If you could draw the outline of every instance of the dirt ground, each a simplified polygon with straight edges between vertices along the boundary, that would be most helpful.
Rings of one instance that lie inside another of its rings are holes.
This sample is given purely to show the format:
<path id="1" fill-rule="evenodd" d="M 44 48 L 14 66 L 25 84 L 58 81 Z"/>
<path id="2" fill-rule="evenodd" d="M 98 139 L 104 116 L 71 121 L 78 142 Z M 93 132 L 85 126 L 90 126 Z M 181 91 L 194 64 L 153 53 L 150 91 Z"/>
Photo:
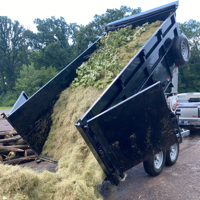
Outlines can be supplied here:
<path id="1" fill-rule="evenodd" d="M 142 163 L 131 169 L 127 171 L 127 177 L 125 181 L 121 182 L 119 186 L 112 186 L 109 182 L 105 182 L 105 183 L 99 186 L 102 194 L 105 200 L 168 200 L 189 200 L 193 199 L 196 200 L 200 199 L 200 182 L 199 184 L 200 176 L 200 134 L 197 130 L 189 137 L 183 139 L 183 142 L 180 146 L 180 152 L 179 157 L 175 165 L 171 167 L 165 167 L 163 171 L 159 176 L 155 177 L 151 177 L 144 171 Z M 44 170 L 48 170 L 54 172 L 56 171 L 56 164 L 48 162 L 42 162 L 38 164 L 35 161 L 20 165 L 23 167 L 29 167 L 40 172 Z M 0 131 L 12 130 L 13 129 L 6 120 L 0 119 Z M 0 110 L 0 114 L 2 113 Z"/>

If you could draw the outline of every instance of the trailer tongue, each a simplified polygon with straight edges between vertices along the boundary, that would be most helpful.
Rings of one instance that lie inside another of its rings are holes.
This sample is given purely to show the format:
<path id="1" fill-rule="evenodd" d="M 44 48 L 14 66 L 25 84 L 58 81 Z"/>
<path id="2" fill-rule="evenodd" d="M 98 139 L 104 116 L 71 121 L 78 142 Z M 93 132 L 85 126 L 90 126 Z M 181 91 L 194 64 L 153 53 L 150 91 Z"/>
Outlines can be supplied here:
<path id="1" fill-rule="evenodd" d="M 174 2 L 169 4 L 114 22 L 108 24 L 105 28 L 105 32 L 113 31 L 131 24 L 133 28 L 139 26 L 145 23 L 151 23 L 160 20 L 164 22 L 129 62 L 110 85 L 99 98 L 79 120 L 75 125 L 98 161 L 111 183 L 118 185 L 125 171 L 138 164 L 149 159 L 156 154 L 164 157 L 163 158 L 162 166 L 165 161 L 165 152 L 170 146 L 181 142 L 181 136 L 176 118 L 168 109 L 164 95 L 165 91 L 171 83 L 168 77 L 172 78 L 172 73 L 176 66 L 187 63 L 189 58 L 189 46 L 186 38 L 179 33 L 178 24 L 176 23 L 175 12 L 178 6 L 178 2 Z M 36 93 L 17 108 L 14 109 L 10 115 L 6 118 L 19 134 L 24 138 L 34 151 L 40 154 L 49 132 L 51 124 L 51 116 L 53 107 L 59 95 L 73 80 L 76 76 L 76 69 L 84 62 L 88 60 L 88 56 L 95 51 L 97 42 L 101 39 L 99 39 L 86 50 Z M 188 51 L 188 55 L 184 55 L 183 44 L 185 44 Z M 146 171 L 150 173 L 148 161 L 145 163 Z M 156 170 L 160 173 L 160 163 L 157 162 L 158 169 Z M 177 157 L 173 160 L 172 164 L 176 161 Z M 168 158 L 170 154 L 170 149 L 168 152 Z M 163 154 L 157 154 L 163 151 Z"/>

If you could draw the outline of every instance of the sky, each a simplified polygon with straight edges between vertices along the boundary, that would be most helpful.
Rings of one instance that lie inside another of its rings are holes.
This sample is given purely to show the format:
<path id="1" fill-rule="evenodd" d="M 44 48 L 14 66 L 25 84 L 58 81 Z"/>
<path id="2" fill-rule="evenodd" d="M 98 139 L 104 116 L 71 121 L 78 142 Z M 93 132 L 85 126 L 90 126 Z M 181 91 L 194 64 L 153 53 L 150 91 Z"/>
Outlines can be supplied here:
<path id="1" fill-rule="evenodd" d="M 19 21 L 25 28 L 33 31 L 37 30 L 33 22 L 35 18 L 45 19 L 54 16 L 57 18 L 63 17 L 67 23 L 75 23 L 85 25 L 92 21 L 95 14 L 101 15 L 101 14 L 105 13 L 108 8 L 111 9 L 117 8 L 118 9 L 123 5 L 133 8 L 141 7 L 143 11 L 149 10 L 175 1 L 171 0 L 116 0 L 102 0 L 98 1 L 90 0 L 73 0 L 69 1 L 65 0 L 20 0 L 0 0 L 0 16 L 6 16 L 14 21 L 15 20 Z M 179 7 L 177 11 L 177 21 L 182 23 L 191 19 L 198 21 L 200 21 L 200 13 L 199 9 L 198 0 L 179 0 Z"/>

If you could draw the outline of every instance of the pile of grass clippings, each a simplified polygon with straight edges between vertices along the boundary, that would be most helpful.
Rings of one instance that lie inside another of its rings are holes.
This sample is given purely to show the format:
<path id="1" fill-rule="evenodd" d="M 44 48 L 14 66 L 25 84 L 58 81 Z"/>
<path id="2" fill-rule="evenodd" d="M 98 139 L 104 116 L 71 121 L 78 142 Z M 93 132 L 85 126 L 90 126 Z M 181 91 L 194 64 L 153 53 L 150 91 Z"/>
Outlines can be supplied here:
<path id="1" fill-rule="evenodd" d="M 43 154 L 45 154 L 59 160 L 57 172 L 55 173 L 45 171 L 40 173 L 27 168 L 22 168 L 18 166 L 12 166 L 0 165 L 0 200 L 4 195 L 7 199 L 18 200 L 27 199 L 36 200 L 87 200 L 102 199 L 97 186 L 100 183 L 104 180 L 105 176 L 101 168 L 78 131 L 74 125 L 77 121 L 95 101 L 99 97 L 103 91 L 137 52 L 141 47 L 148 40 L 161 24 L 162 22 L 158 21 L 152 24 L 146 24 L 133 30 L 129 26 L 117 31 L 110 32 L 104 37 L 102 37 L 99 47 L 90 57 L 89 61 L 82 64 L 77 70 L 78 77 L 72 82 L 71 86 L 62 92 L 59 99 L 55 104 L 52 116 L 52 126 L 47 140 L 43 148 Z"/>

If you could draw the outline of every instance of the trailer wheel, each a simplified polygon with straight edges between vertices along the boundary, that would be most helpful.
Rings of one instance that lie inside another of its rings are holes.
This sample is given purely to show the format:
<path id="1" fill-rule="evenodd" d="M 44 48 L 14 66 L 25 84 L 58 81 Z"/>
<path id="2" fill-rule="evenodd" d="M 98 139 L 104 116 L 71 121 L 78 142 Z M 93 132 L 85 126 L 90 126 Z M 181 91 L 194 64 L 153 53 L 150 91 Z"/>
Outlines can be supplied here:
<path id="1" fill-rule="evenodd" d="M 160 174 L 162 171 L 163 170 L 166 158 L 166 150 L 162 151 L 145 161 L 143 163 L 144 168 L 147 174 L 152 175 L 150 176 L 155 176 Z"/>
<path id="2" fill-rule="evenodd" d="M 187 64 L 189 60 L 190 54 L 190 49 L 189 44 L 187 39 L 184 35 L 180 35 L 175 37 L 173 43 L 172 48 L 174 59 L 175 64 L 178 66 Z"/>
<path id="3" fill-rule="evenodd" d="M 166 149 L 166 160 L 165 164 L 168 166 L 171 166 L 175 164 L 178 158 L 179 152 L 179 143 L 175 143 L 175 144 L 171 146 Z"/>

